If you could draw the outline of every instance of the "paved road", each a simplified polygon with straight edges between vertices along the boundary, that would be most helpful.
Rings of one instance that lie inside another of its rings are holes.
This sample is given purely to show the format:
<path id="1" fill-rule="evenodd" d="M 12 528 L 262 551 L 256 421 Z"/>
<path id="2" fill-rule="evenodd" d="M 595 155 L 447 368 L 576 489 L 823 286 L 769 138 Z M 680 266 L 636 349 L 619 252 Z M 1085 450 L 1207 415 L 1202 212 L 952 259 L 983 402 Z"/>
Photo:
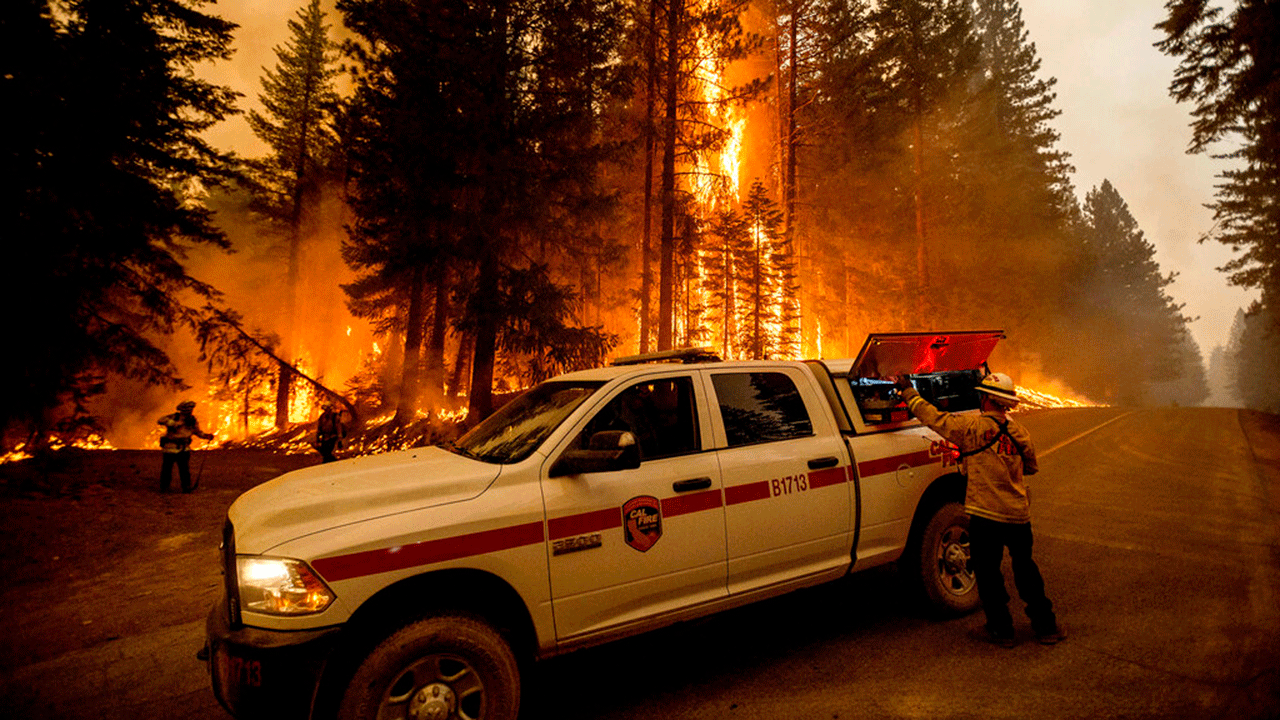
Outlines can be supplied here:
<path id="1" fill-rule="evenodd" d="M 705 620 L 542 663 L 526 689 L 527 717 L 572 719 L 707 718 L 1279 718 L 1280 712 L 1280 432 L 1263 433 L 1233 410 L 1173 409 L 1131 412 L 1102 409 L 1040 412 L 1025 416 L 1044 460 L 1033 487 L 1037 556 L 1070 638 L 1050 649 L 1028 641 L 1009 651 L 976 643 L 965 635 L 978 617 L 942 622 L 926 620 L 913 609 L 891 569 L 881 569 Z M 187 622 L 21 667 L 0 682 L 0 717 L 225 719 L 209 693 L 203 664 L 192 657 L 201 640 L 202 624 Z"/>

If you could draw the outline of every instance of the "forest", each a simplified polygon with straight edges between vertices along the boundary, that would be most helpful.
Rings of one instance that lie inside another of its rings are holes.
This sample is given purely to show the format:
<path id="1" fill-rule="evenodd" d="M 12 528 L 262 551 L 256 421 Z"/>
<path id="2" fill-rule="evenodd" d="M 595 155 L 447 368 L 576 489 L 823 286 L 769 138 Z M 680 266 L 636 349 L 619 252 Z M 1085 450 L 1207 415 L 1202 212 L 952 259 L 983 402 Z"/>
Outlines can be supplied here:
<path id="1" fill-rule="evenodd" d="M 134 444 L 154 441 L 154 418 L 188 395 L 221 439 L 288 436 L 332 402 L 394 446 L 433 440 L 442 425 L 476 421 L 512 394 L 555 374 L 635 353 L 703 345 L 726 359 L 852 357 L 868 332 L 1002 329 L 1008 337 L 991 364 L 1023 384 L 1113 405 L 1197 404 L 1209 397 L 1205 363 L 1148 240 L 1115 185 L 1074 188 L 1070 153 L 1058 141 L 1053 77 L 1045 77 L 1016 0 L 350 0 L 301 2 L 245 120 L 268 152 L 253 157 L 209 144 L 205 131 L 242 111 L 244 97 L 199 75 L 201 65 L 231 59 L 235 27 L 207 0 L 10 0 L 0 12 L 9 117 L 2 162 L 17 187 L 3 196 L 9 280 L 0 289 L 11 315 L 2 371 L 10 391 L 0 410 L 0 451 L 80 442 Z M 1236 249 L 1223 281 L 1261 291 L 1258 302 L 1238 314 L 1229 345 L 1210 357 L 1245 406 L 1280 412 L 1280 307 L 1280 74 L 1270 40 L 1280 31 L 1280 9 L 1264 0 L 1238 0 L 1221 9 L 1193 0 L 1168 0 L 1160 50 L 1180 60 L 1168 92 L 1193 107 L 1192 151 L 1227 157 L 1205 238 Z"/>

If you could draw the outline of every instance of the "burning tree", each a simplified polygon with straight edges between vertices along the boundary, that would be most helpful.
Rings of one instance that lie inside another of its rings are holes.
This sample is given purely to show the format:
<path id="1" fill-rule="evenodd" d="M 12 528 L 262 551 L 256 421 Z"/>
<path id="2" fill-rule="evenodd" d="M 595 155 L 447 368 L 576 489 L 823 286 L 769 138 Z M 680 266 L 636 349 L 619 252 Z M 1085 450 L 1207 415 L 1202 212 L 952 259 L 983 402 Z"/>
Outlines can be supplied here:
<path id="1" fill-rule="evenodd" d="M 253 132 L 271 148 L 271 155 L 249 163 L 256 208 L 274 229 L 285 236 L 287 252 L 285 295 L 281 326 L 291 331 L 295 320 L 305 216 L 318 205 L 324 184 L 335 181 L 336 141 L 333 125 L 339 102 L 335 87 L 337 50 L 329 38 L 319 0 L 313 0 L 289 21 L 290 41 L 275 50 L 278 61 L 274 70 L 266 70 L 262 80 L 263 92 L 258 96 L 266 112 L 250 111 L 248 119 Z M 287 425 L 293 376 L 289 364 L 281 364 L 275 401 L 275 428 L 282 429 Z M 282 345 L 283 355 L 298 356 L 297 337 Z"/>
<path id="2" fill-rule="evenodd" d="M 734 357 L 731 351 L 731 340 L 736 350 L 737 287 L 735 281 L 739 259 L 747 254 L 750 241 L 748 222 L 738 213 L 730 209 L 724 209 L 719 211 L 709 234 L 716 242 L 707 248 L 704 260 L 704 280 L 710 308 L 709 318 L 719 326 L 720 355 L 724 358 Z"/>
<path id="3" fill-rule="evenodd" d="M 781 229 L 783 214 L 768 196 L 762 184 L 756 180 L 752 185 L 743 207 L 747 241 L 735 263 L 737 270 L 734 277 L 742 313 L 739 319 L 739 343 L 744 355 L 752 359 L 763 359 L 775 354 L 790 354 L 795 348 L 794 314 L 786 310 L 795 301 L 794 264 Z"/>
<path id="4" fill-rule="evenodd" d="M 265 429 L 256 426 L 255 420 L 274 416 L 268 401 L 279 395 L 277 383 L 286 378 L 288 382 L 301 381 L 308 390 L 301 399 L 321 398 L 344 405 L 352 422 L 357 424 L 361 422 L 359 410 L 349 399 L 289 363 L 277 352 L 281 341 L 277 335 L 259 330 L 246 330 L 242 316 L 235 312 L 210 302 L 200 312 L 194 324 L 195 335 L 200 351 L 199 360 L 207 365 L 211 382 L 211 393 L 215 399 L 234 402 L 237 407 L 232 413 L 240 418 L 241 432 L 246 437 Z"/>
<path id="5" fill-rule="evenodd" d="M 726 66 L 749 55 L 763 45 L 759 35 L 744 32 L 740 19 L 748 3 L 711 0 L 707 2 L 670 0 L 663 13 L 651 12 L 652 53 L 650 94 L 661 101 L 651 103 L 650 127 L 655 129 L 655 151 L 661 158 L 660 183 L 660 224 L 657 329 L 657 350 L 671 349 L 678 336 L 676 297 L 679 277 L 694 278 L 702 273 L 695 264 L 678 269 L 678 224 L 686 229 L 685 245 L 692 245 L 692 236 L 710 224 L 716 201 L 736 201 L 738 182 L 737 175 L 743 120 L 731 113 L 762 92 L 768 81 L 759 78 L 737 87 L 725 82 Z M 686 319 L 684 330 L 686 343 L 696 331 Z M 686 251 L 684 257 L 692 260 L 698 254 Z M 690 295 L 685 303 L 697 301 Z"/>
<path id="6" fill-rule="evenodd" d="M 200 350 L 199 359 L 207 365 L 213 392 L 213 399 L 231 403 L 236 407 L 235 414 L 239 417 L 242 435 L 247 437 L 256 429 L 250 424 L 255 420 L 268 417 L 267 400 L 275 394 L 274 383 L 287 376 L 278 370 L 278 364 L 266 353 L 275 351 L 279 344 L 279 336 L 260 332 L 251 333 L 239 331 L 239 326 L 221 321 L 214 316 L 210 316 L 197 327 L 196 335 Z"/>

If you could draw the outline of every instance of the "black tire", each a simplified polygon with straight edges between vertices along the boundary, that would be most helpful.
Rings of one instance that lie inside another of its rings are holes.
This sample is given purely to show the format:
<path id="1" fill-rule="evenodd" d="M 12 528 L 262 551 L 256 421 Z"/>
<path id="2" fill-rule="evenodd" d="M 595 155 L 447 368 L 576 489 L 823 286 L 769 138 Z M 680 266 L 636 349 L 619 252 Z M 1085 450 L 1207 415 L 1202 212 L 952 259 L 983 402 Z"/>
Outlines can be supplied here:
<path id="1" fill-rule="evenodd" d="M 386 717 L 421 718 L 435 720 L 515 720 L 519 711 L 520 679 L 516 658 L 505 639 L 486 622 L 467 616 L 439 616 L 422 619 L 401 628 L 373 649 L 356 670 L 339 706 L 337 720 L 373 720 Z"/>
<path id="2" fill-rule="evenodd" d="M 944 617 L 958 617 L 972 612 L 980 606 L 977 584 L 969 565 L 969 517 L 960 503 L 948 502 L 937 508 L 925 524 L 914 548 L 918 553 L 918 557 L 912 558 L 917 581 L 924 593 L 924 599 L 932 611 Z"/>

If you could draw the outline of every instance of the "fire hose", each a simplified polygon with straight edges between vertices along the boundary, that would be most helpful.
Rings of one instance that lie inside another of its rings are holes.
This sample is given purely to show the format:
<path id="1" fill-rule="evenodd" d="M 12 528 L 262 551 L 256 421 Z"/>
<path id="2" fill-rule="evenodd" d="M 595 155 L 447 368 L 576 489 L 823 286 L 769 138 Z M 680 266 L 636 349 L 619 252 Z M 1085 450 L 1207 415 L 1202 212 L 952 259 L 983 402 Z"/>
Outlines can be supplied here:
<path id="1" fill-rule="evenodd" d="M 207 452 L 202 452 L 200 455 L 200 460 L 195 478 L 192 484 L 191 491 L 194 492 L 199 486 L 202 475 L 204 465 L 207 458 Z M 204 447 L 206 451 L 210 440 L 205 440 Z"/>

